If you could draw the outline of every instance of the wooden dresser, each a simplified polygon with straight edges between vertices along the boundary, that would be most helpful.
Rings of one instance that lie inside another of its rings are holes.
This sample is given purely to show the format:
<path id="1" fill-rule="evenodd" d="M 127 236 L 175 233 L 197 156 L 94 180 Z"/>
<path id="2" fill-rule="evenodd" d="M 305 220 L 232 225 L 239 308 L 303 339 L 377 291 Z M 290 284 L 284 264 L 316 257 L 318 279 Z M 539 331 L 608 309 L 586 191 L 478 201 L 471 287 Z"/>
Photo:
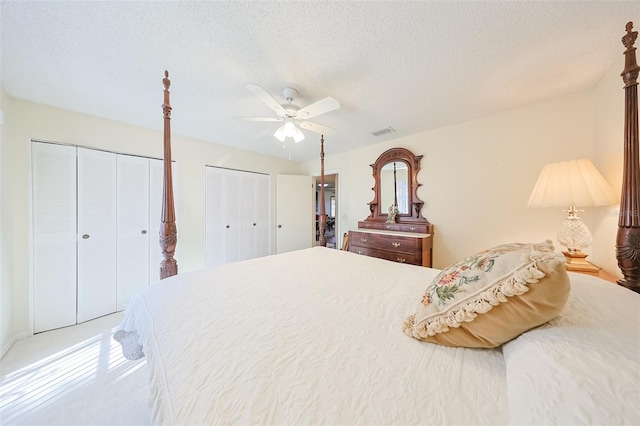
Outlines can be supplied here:
<path id="1" fill-rule="evenodd" d="M 374 199 L 368 203 L 370 214 L 365 220 L 358 222 L 358 229 L 349 232 L 348 245 L 350 252 L 392 261 L 428 267 L 432 267 L 433 226 L 421 213 L 424 202 L 417 196 L 417 191 L 420 186 L 417 179 L 422 155 L 417 156 L 407 149 L 398 147 L 390 149 L 382 153 L 371 167 L 374 180 Z"/>
<path id="2" fill-rule="evenodd" d="M 433 235 L 427 231 L 432 231 L 432 225 L 417 224 L 413 225 L 393 223 L 389 224 L 383 223 L 360 222 L 358 230 L 349 231 L 349 251 L 364 255 L 402 263 L 431 267 L 432 262 Z"/>

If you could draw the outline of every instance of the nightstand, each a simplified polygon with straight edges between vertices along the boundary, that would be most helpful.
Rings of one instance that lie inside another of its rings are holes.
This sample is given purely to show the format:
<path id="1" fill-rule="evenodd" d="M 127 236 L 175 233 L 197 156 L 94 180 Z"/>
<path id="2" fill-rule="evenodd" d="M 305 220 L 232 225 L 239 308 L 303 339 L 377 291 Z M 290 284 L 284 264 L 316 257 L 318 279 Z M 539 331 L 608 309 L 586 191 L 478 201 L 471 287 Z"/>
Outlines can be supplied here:
<path id="1" fill-rule="evenodd" d="M 581 273 L 596 276 L 613 283 L 617 283 L 618 278 L 602 269 L 598 266 L 586 260 L 587 255 L 578 250 L 578 253 L 569 254 L 568 252 L 563 252 L 566 260 L 566 271 Z"/>
<path id="2" fill-rule="evenodd" d="M 597 272 L 589 271 L 571 270 L 567 269 L 568 271 L 573 272 L 585 274 L 599 277 L 603 279 L 612 283 L 617 284 L 617 280 L 619 279 L 615 276 L 600 268 Z"/>

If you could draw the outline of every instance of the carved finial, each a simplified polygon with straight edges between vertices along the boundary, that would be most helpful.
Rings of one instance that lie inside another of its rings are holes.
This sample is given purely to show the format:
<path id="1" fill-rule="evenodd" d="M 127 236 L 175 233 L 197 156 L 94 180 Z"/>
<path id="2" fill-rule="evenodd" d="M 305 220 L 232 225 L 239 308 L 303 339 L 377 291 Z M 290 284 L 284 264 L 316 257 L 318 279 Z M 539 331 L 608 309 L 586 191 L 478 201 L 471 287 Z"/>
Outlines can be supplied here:
<path id="1" fill-rule="evenodd" d="M 165 78 L 163 79 L 163 83 L 165 87 L 166 90 L 168 90 L 170 86 L 169 74 L 167 70 L 165 70 Z"/>
<path id="2" fill-rule="evenodd" d="M 622 42 L 623 44 L 628 50 L 632 48 L 636 40 L 638 35 L 638 31 L 632 31 L 633 27 L 633 21 L 632 23 L 631 21 L 627 23 L 625 28 L 627 32 L 622 38 Z"/>

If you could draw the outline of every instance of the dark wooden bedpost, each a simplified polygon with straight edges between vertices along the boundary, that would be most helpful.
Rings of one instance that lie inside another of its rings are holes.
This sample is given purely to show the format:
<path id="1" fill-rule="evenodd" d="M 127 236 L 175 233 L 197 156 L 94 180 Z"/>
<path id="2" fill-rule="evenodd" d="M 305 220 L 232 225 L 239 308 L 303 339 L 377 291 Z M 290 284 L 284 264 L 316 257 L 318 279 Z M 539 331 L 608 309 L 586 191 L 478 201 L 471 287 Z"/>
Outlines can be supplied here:
<path id="1" fill-rule="evenodd" d="M 171 116 L 170 93 L 169 91 L 170 83 L 168 71 L 165 70 L 165 76 L 163 80 L 164 90 L 164 101 L 162 105 L 164 121 L 164 166 L 163 189 L 163 197 L 162 212 L 160 230 L 160 246 L 162 251 L 163 259 L 160 265 L 160 280 L 178 274 L 177 261 L 173 258 L 177 242 L 177 230 L 175 220 L 175 213 L 172 178 L 171 139 L 170 122 Z"/>
<path id="2" fill-rule="evenodd" d="M 324 156 L 324 139 L 322 134 L 321 136 L 321 150 L 320 154 L 321 162 L 320 203 L 320 213 L 319 217 L 320 221 L 319 228 L 319 246 L 326 246 L 327 242 L 325 234 L 326 230 L 326 223 L 325 200 L 325 189 Z"/>
<path id="3" fill-rule="evenodd" d="M 638 95 L 637 90 L 640 67 L 637 63 L 634 44 L 638 35 L 637 31 L 632 31 L 634 23 L 628 22 L 626 26 L 626 33 L 622 39 L 625 48 L 625 67 L 621 74 L 624 84 L 625 98 L 624 160 L 622 189 L 616 246 L 616 255 L 619 266 L 624 276 L 617 283 L 640 294 L 640 183 L 638 111 Z"/>

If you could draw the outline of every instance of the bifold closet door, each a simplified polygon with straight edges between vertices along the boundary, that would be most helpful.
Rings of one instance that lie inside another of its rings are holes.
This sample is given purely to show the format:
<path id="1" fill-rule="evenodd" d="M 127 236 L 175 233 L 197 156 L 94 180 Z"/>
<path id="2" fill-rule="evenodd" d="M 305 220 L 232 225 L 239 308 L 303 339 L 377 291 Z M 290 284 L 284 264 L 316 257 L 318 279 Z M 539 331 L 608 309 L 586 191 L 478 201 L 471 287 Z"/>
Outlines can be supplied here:
<path id="1" fill-rule="evenodd" d="M 242 234 L 242 245 L 241 252 L 243 260 L 269 255 L 269 220 L 270 202 L 269 204 L 270 193 L 269 176 L 255 173 L 242 173 L 241 178 L 241 212 Z"/>
<path id="2" fill-rule="evenodd" d="M 124 310 L 132 296 L 149 285 L 149 256 L 150 234 L 149 223 L 150 163 L 148 158 L 125 155 L 117 155 L 117 290 L 117 311 Z"/>
<path id="3" fill-rule="evenodd" d="M 32 171 L 32 203 L 33 235 L 34 333 L 76 324 L 76 147 L 33 142 L 31 147 Z"/>
<path id="4" fill-rule="evenodd" d="M 241 215 L 240 202 L 241 181 L 240 172 L 212 167 L 205 167 L 206 180 L 205 189 L 205 260 L 206 266 L 213 266 L 241 260 L 241 224 L 240 219 Z"/>
<path id="5" fill-rule="evenodd" d="M 256 257 L 268 256 L 271 252 L 270 231 L 271 196 L 270 189 L 270 175 L 257 175 L 256 180 L 255 216 L 255 220 L 257 224 L 256 229 L 255 241 L 256 249 Z"/>
<path id="6" fill-rule="evenodd" d="M 116 263 L 117 230 L 116 197 L 117 178 L 116 173 L 117 165 L 116 154 L 94 150 L 78 148 L 78 256 L 78 323 L 115 312 L 117 305 L 116 284 L 117 280 Z"/>

